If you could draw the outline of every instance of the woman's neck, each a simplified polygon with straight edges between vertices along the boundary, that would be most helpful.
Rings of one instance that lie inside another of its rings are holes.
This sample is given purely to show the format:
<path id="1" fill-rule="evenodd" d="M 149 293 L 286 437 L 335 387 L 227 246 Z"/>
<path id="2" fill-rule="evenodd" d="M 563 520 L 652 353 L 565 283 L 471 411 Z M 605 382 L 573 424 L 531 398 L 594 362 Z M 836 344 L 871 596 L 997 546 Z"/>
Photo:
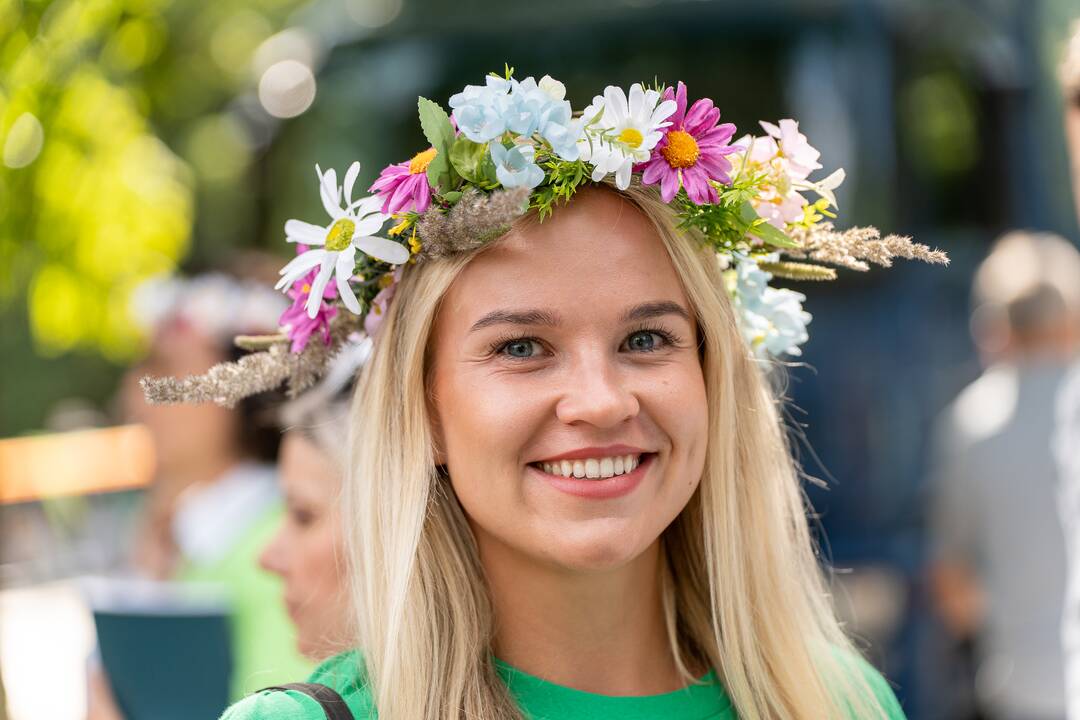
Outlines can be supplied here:
<path id="1" fill-rule="evenodd" d="M 659 541 L 630 563 L 617 569 L 594 572 L 575 572 L 526 557 L 494 539 L 477 537 L 496 617 L 495 653 L 501 660 L 522 671 L 557 684 L 584 691 L 608 695 L 649 695 L 674 691 L 686 685 L 677 671 L 667 634 L 660 591 L 660 549 Z"/>

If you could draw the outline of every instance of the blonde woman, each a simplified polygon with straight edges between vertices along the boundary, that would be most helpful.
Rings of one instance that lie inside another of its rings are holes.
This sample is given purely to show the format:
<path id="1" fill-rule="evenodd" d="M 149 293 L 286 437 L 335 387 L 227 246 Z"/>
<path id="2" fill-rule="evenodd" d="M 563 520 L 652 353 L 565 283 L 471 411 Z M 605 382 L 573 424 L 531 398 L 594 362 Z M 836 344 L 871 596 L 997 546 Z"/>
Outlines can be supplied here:
<path id="1" fill-rule="evenodd" d="M 592 717 L 748 718 L 903 717 L 887 684 L 857 658 L 833 616 L 812 548 L 799 486 L 768 384 L 744 348 L 717 268 L 688 234 L 676 231 L 669 208 L 645 190 L 624 193 L 600 187 L 582 191 L 543 224 L 524 220 L 501 240 L 471 255 L 417 265 L 403 275 L 361 385 L 352 433 L 356 452 L 345 503 L 346 525 L 353 544 L 353 590 L 360 651 L 329 660 L 311 679 L 337 689 L 355 717 L 448 718 Z M 254 695 L 224 714 L 227 720 L 324 717 L 318 704 L 297 692 Z M 565 477 L 580 464 L 609 478 Z"/>
<path id="2" fill-rule="evenodd" d="M 819 157 L 793 120 L 761 124 L 768 135 L 731 144 L 734 129 L 707 98 L 687 107 L 685 88 L 610 87 L 579 115 L 572 112 L 561 84 L 548 77 L 519 81 L 506 74 L 450 98 L 455 124 L 436 103 L 420 99 L 421 124 L 432 147 L 382 172 L 371 198 L 352 199 L 360 167 L 351 165 L 339 186 L 336 172 L 317 170 L 328 227 L 290 220 L 285 234 L 303 246 L 278 283 L 293 295 L 297 314 L 248 361 L 196 379 L 147 381 L 147 395 L 156 401 L 232 400 L 286 380 L 300 391 L 362 316 L 375 348 L 360 376 L 350 422 L 337 430 L 350 449 L 341 520 L 348 538 L 354 649 L 330 659 L 306 683 L 265 690 L 227 709 L 223 720 L 348 717 L 390 720 L 484 720 L 632 718 L 734 719 L 903 718 L 887 682 L 863 661 L 837 623 L 812 543 L 800 486 L 763 359 L 798 352 L 809 320 L 798 293 L 768 286 L 774 275 L 829 279 L 836 274 L 826 263 L 859 269 L 900 255 L 944 263 L 944 254 L 864 227 L 840 233 L 822 218 L 844 173 L 811 181 Z M 392 218 L 389 240 L 376 234 Z"/>

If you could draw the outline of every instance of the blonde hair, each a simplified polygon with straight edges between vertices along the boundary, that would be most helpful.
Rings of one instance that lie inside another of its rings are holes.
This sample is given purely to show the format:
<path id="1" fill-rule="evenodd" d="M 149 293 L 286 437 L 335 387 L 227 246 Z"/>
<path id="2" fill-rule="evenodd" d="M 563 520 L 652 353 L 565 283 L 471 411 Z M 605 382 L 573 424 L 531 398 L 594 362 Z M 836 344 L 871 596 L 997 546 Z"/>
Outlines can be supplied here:
<path id="1" fill-rule="evenodd" d="M 861 661 L 838 625 L 813 548 L 804 500 L 772 391 L 740 337 L 715 257 L 696 238 L 675 229 L 672 211 L 652 190 L 635 186 L 621 194 L 653 223 L 680 277 L 700 328 L 711 437 L 699 489 L 662 538 L 667 562 L 662 587 L 669 638 L 676 664 L 690 683 L 690 658 L 703 660 L 715 669 L 741 719 L 886 717 L 858 665 Z M 351 467 L 345 504 L 351 541 L 352 581 L 360 648 L 373 701 L 382 720 L 453 718 L 506 719 L 523 717 L 496 672 L 491 652 L 494 620 L 474 540 L 447 478 L 436 469 L 426 387 L 431 364 L 426 350 L 442 297 L 473 254 L 420 263 L 405 272 L 355 396 Z"/>

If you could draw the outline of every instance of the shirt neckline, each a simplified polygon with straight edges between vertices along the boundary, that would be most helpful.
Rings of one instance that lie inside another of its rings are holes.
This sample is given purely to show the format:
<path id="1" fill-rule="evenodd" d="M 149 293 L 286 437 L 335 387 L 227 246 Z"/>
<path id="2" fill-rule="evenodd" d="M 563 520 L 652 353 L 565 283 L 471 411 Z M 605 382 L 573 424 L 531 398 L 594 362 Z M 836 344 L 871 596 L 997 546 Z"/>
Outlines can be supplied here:
<path id="1" fill-rule="evenodd" d="M 622 720 L 651 720 L 657 717 L 677 717 L 689 720 L 703 720 L 717 717 L 730 708 L 731 704 L 714 671 L 710 670 L 695 683 L 673 692 L 643 696 L 610 696 L 587 692 L 555 684 L 528 674 L 496 658 L 494 662 L 499 674 L 520 706 L 529 716 L 538 720 L 550 718 L 568 718 L 618 717 Z"/>

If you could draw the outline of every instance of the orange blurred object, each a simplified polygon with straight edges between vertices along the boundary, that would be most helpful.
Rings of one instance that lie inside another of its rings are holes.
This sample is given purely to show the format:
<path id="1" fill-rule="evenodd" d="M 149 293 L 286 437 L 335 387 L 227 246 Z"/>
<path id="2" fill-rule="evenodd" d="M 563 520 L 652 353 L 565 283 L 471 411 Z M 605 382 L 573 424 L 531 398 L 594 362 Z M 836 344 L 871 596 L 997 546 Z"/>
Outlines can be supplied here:
<path id="1" fill-rule="evenodd" d="M 145 487 L 151 482 L 155 464 L 154 446 L 149 433 L 141 424 L 0 440 L 0 504 L 33 501 L 51 497 L 97 493 Z"/>

